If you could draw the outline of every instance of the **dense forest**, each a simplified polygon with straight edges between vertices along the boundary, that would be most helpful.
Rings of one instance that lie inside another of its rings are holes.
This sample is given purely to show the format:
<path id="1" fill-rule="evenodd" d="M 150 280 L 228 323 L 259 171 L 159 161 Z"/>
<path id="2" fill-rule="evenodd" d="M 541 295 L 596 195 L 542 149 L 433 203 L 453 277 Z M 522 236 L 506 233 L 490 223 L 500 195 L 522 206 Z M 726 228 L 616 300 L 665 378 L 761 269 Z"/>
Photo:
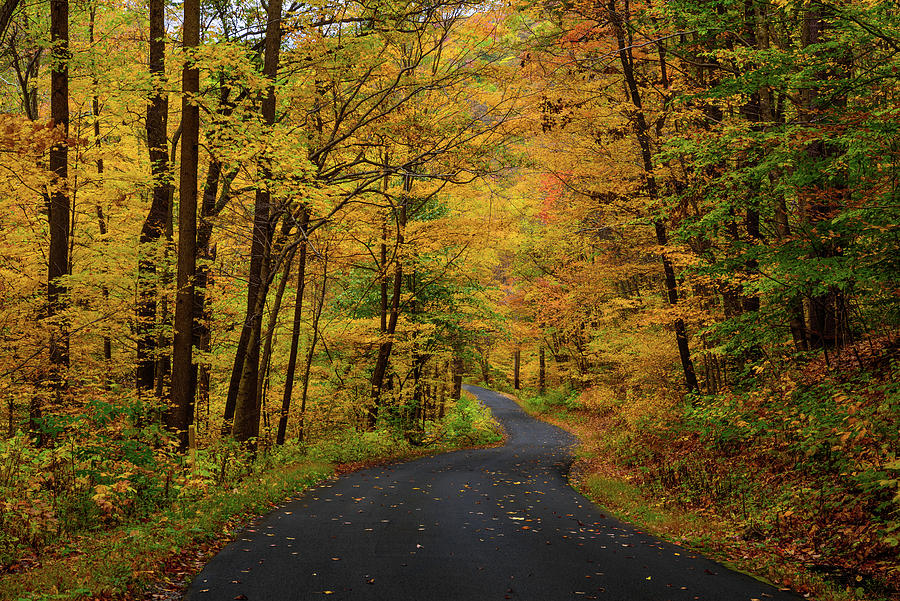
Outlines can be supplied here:
<path id="1" fill-rule="evenodd" d="M 486 412 L 460 392 L 464 379 L 513 392 L 532 410 L 580 433 L 579 486 L 606 504 L 617 481 L 656 503 L 731 525 L 702 542 L 758 573 L 823 599 L 889 598 L 900 593 L 900 387 L 896 373 L 900 308 L 900 14 L 884 0 L 622 0 L 516 3 L 398 0 L 297 3 L 214 0 L 111 2 L 104 0 L 2 0 L 0 21 L 0 597 L 69 598 L 139 590 L 151 577 L 135 558 L 155 558 L 150 570 L 163 570 L 242 511 L 343 464 L 493 442 L 500 437 Z M 123 572 L 99 576 L 92 556 L 158 523 L 161 515 L 180 526 L 147 534 Z M 222 515 L 220 522 L 196 525 L 200 514 Z M 91 573 L 72 585 L 62 573 Z"/>

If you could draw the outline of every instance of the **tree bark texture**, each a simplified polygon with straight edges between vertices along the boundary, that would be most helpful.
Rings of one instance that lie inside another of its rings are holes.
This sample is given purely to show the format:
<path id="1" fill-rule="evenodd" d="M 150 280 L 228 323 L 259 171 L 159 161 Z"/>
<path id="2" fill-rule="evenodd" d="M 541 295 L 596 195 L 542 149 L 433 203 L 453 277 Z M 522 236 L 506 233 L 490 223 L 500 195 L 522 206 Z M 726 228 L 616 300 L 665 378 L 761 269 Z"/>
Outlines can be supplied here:
<path id="1" fill-rule="evenodd" d="M 519 391 L 520 387 L 520 369 L 521 351 L 517 348 L 514 352 L 514 389 Z"/>
<path id="2" fill-rule="evenodd" d="M 182 73 L 182 130 L 179 193 L 179 222 L 173 355 L 171 401 L 168 425 L 172 430 L 178 432 L 180 450 L 186 449 L 188 444 L 188 428 L 193 422 L 193 413 L 196 378 L 196 366 L 193 362 L 194 318 L 194 280 L 196 264 L 197 206 L 199 147 L 199 107 L 193 97 L 199 93 L 199 70 L 193 63 L 190 55 Z M 183 37 L 185 50 L 196 48 L 199 44 L 200 10 L 199 0 L 185 0 Z"/>
<path id="3" fill-rule="evenodd" d="M 70 57 L 69 48 L 69 11 L 68 0 L 51 0 L 51 41 L 53 46 L 51 52 L 51 117 L 60 137 L 49 150 L 49 166 L 52 176 L 52 187 L 49 197 L 49 222 L 50 244 L 48 258 L 48 294 L 47 315 L 52 324 L 49 354 L 50 362 L 54 373 L 50 378 L 60 386 L 61 371 L 69 364 L 69 339 L 66 325 L 61 322 L 53 323 L 65 308 L 65 295 L 68 287 L 60 280 L 69 273 L 69 258 L 70 202 L 68 186 L 69 87 L 68 66 Z"/>
<path id="4" fill-rule="evenodd" d="M 147 141 L 153 185 L 150 209 L 141 229 L 140 242 L 142 246 L 157 242 L 165 233 L 170 211 L 171 185 L 169 170 L 167 129 L 168 113 L 168 96 L 161 91 L 165 76 L 165 2 L 161 0 L 149 0 L 149 68 L 153 89 L 147 109 L 146 122 Z M 157 342 L 154 332 L 157 312 L 157 289 L 155 261 L 143 255 L 138 262 L 138 300 L 136 326 L 137 342 L 137 359 L 136 382 L 139 391 L 148 392 L 154 390 Z"/>
<path id="5" fill-rule="evenodd" d="M 244 327 L 249 330 L 246 352 L 235 404 L 233 434 L 238 441 L 244 442 L 257 437 L 259 432 L 260 399 L 257 393 L 258 388 L 262 314 L 267 287 L 265 283 L 264 266 L 271 250 L 272 229 L 271 224 L 271 198 L 266 182 L 270 176 L 266 157 L 261 157 L 258 166 L 258 188 L 256 194 L 251 246 L 251 255 L 248 282 L 248 309 Z M 270 0 L 268 8 L 268 19 L 266 31 L 263 75 L 271 81 L 261 108 L 264 124 L 274 126 L 276 113 L 274 82 L 278 69 L 281 32 L 282 0 Z"/>

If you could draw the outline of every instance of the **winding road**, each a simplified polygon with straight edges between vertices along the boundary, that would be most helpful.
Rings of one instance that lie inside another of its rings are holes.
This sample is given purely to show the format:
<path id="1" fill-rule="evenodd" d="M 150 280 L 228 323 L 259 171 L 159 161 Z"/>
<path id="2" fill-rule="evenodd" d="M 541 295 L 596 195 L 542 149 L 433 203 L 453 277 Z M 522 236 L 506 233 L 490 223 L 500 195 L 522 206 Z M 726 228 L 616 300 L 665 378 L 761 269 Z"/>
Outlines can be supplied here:
<path id="1" fill-rule="evenodd" d="M 564 431 L 529 417 L 512 400 L 484 388 L 466 387 L 491 409 L 509 434 L 504 447 L 454 452 L 401 464 L 355 472 L 305 492 L 258 521 L 218 554 L 194 580 L 186 596 L 191 601 L 247 600 L 252 601 L 346 600 L 387 601 L 483 601 L 504 600 L 551 601 L 597 599 L 613 601 L 709 601 L 794 600 L 799 599 L 674 545 L 659 540 L 608 516 L 567 485 L 565 478 L 574 439 Z"/>

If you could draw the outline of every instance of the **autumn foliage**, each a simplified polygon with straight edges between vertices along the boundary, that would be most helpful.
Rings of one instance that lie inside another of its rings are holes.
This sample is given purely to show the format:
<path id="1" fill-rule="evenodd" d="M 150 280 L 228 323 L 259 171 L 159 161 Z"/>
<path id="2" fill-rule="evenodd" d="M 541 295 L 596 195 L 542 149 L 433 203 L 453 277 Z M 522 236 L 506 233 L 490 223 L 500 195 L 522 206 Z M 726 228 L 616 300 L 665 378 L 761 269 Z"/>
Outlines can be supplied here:
<path id="1" fill-rule="evenodd" d="M 77 532 L 136 521 L 184 497 L 220 490 L 273 466 L 348 452 L 364 459 L 392 451 L 480 443 L 497 437 L 485 415 L 459 399 L 463 378 L 533 390 L 537 409 L 575 411 L 605 435 L 585 447 L 629 473 L 654 494 L 687 507 L 709 506 L 733 521 L 745 546 L 777 545 L 785 560 L 831 575 L 853 594 L 878 594 L 897 586 L 898 466 L 896 363 L 900 268 L 897 192 L 900 21 L 890 3 L 876 0 L 609 1 L 531 4 L 368 2 L 298 4 L 188 1 L 184 5 L 5 1 L 0 12 L 0 157 L 0 432 L 0 489 L 9 494 L 0 509 L 0 564 L 9 565 Z"/>

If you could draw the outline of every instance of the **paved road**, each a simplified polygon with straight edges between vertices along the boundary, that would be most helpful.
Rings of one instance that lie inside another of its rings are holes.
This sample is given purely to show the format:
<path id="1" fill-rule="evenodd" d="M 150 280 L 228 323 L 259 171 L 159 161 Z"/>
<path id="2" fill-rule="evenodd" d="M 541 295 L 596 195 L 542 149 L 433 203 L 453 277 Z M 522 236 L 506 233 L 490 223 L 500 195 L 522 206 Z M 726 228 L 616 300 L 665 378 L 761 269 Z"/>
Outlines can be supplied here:
<path id="1" fill-rule="evenodd" d="M 702 600 L 709 601 L 787 600 L 796 598 L 668 543 L 662 542 L 608 516 L 566 485 L 564 475 L 571 459 L 569 447 L 574 441 L 566 432 L 528 417 L 511 400 L 482 388 L 468 387 L 489 406 L 510 435 L 505 447 L 456 452 L 397 465 L 353 473 L 308 491 L 259 521 L 218 554 L 195 580 L 187 595 L 190 601 L 250 600 L 483 601 L 505 600 L 550 601 L 597 599 L 612 601 Z"/>

